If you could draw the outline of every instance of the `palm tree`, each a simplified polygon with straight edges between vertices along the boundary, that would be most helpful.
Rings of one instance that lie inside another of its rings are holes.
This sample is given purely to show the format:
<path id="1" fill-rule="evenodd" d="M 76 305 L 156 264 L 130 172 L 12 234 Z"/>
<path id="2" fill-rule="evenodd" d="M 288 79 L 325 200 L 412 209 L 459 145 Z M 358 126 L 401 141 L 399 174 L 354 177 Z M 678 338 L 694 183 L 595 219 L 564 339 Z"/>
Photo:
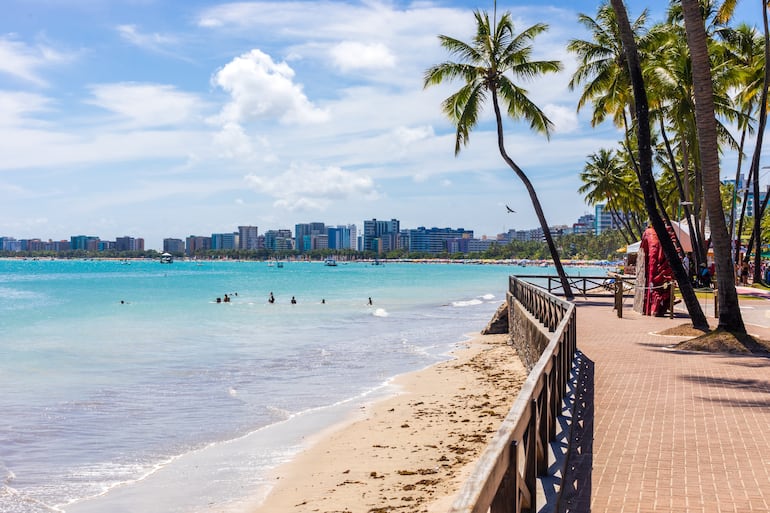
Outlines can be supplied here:
<path id="1" fill-rule="evenodd" d="M 695 295 L 688 274 L 685 270 L 659 213 L 657 207 L 652 169 L 652 150 L 649 117 L 649 109 L 640 60 L 633 31 L 622 0 L 611 0 L 611 4 L 615 12 L 624 53 L 629 70 L 630 81 L 633 89 L 634 103 L 637 116 L 637 140 L 639 156 L 640 182 L 650 220 L 659 238 L 663 250 L 670 264 L 695 328 L 708 332 L 708 323 Z"/>
<path id="2" fill-rule="evenodd" d="M 633 242 L 642 236 L 635 230 L 631 223 L 635 221 L 636 208 L 641 197 L 636 176 L 629 176 L 629 168 L 625 167 L 615 151 L 604 148 L 588 156 L 588 160 L 580 177 L 583 184 L 577 191 L 584 196 L 589 204 L 594 205 L 604 202 L 611 213 L 627 244 Z"/>
<path id="3" fill-rule="evenodd" d="M 569 89 L 573 90 L 580 84 L 584 85 L 577 108 L 578 112 L 590 101 L 593 105 L 592 126 L 599 125 L 610 113 L 616 126 L 624 128 L 626 134 L 630 130 L 627 109 L 631 111 L 631 118 L 634 119 L 630 80 L 614 11 L 611 6 L 605 2 L 599 6 L 596 19 L 580 12 L 577 19 L 592 35 L 592 40 L 570 40 L 566 49 L 576 54 L 580 62 L 568 85 Z M 636 37 L 643 34 L 647 16 L 646 10 L 633 22 L 632 29 Z"/>
<path id="4" fill-rule="evenodd" d="M 533 61 L 531 44 L 535 37 L 548 29 L 546 24 L 535 24 L 516 35 L 510 13 L 503 14 L 499 21 L 490 22 L 488 12 L 475 10 L 474 14 L 476 22 L 476 34 L 470 44 L 445 35 L 438 36 L 441 44 L 458 62 L 447 61 L 427 69 L 424 76 L 424 88 L 457 79 L 464 81 L 464 85 L 442 103 L 442 109 L 456 127 L 455 155 L 468 143 L 471 130 L 476 127 L 484 103 L 491 99 L 496 121 L 498 149 L 503 159 L 523 183 L 529 195 L 542 229 L 566 298 L 573 299 L 573 294 L 536 192 L 529 178 L 508 154 L 505 148 L 501 104 L 505 107 L 507 115 L 513 119 L 525 119 L 533 130 L 549 136 L 552 123 L 535 103 L 528 98 L 526 90 L 512 80 L 507 74 L 517 79 L 531 79 L 547 73 L 556 72 L 562 68 L 559 61 Z"/>
<path id="5" fill-rule="evenodd" d="M 645 78 L 650 96 L 650 103 L 656 108 L 651 114 L 658 119 L 660 134 L 664 141 L 670 167 L 676 180 L 681 202 L 691 202 L 698 226 L 694 229 L 688 207 L 684 208 L 693 241 L 696 259 L 699 263 L 706 261 L 706 249 L 700 242 L 705 240 L 706 212 L 702 207 L 703 189 L 701 168 L 697 140 L 691 58 L 685 42 L 686 35 L 683 27 L 673 21 L 680 19 L 679 11 L 672 8 L 669 14 L 670 23 L 653 27 L 649 34 L 649 40 L 658 51 L 650 54 L 644 68 Z M 721 119 L 734 120 L 739 117 L 727 92 L 735 83 L 737 75 L 733 67 L 715 59 L 714 88 L 715 109 Z M 735 147 L 735 142 L 725 126 L 717 119 L 718 141 Z M 714 47 L 715 53 L 722 54 L 722 47 L 717 45 L 716 41 L 710 40 Z M 669 132 L 673 134 L 673 146 L 668 137 Z"/>
<path id="6" fill-rule="evenodd" d="M 744 149 L 746 136 L 754 132 L 751 116 L 758 107 L 761 96 L 761 89 L 764 84 L 765 63 L 764 54 L 764 41 L 755 29 L 745 24 L 741 24 L 726 36 L 726 49 L 729 61 L 732 66 L 741 72 L 742 76 L 737 86 L 738 90 L 736 101 L 743 115 L 739 118 L 740 142 L 738 148 L 738 160 L 736 168 L 735 181 L 736 186 L 740 183 L 742 163 L 744 156 Z M 745 187 L 741 205 L 741 213 L 738 222 L 738 234 L 742 233 L 747 198 L 749 190 Z M 735 208 L 737 201 L 733 201 L 731 211 L 729 231 L 732 241 L 735 237 L 734 231 L 736 218 Z M 747 185 L 752 182 L 754 169 L 751 167 Z M 733 193 L 736 200 L 738 191 L 734 189 Z"/>
<path id="7" fill-rule="evenodd" d="M 764 40 L 762 89 L 759 95 L 759 110 L 756 142 L 749 175 L 757 178 L 753 184 L 754 201 L 758 203 L 759 193 L 759 184 L 758 180 L 759 162 L 766 123 L 768 96 L 768 89 L 770 85 L 770 72 L 767 68 L 766 63 L 770 62 L 770 29 L 768 25 L 768 15 L 767 10 L 770 5 L 770 1 L 762 0 L 762 15 Z M 755 213 L 754 230 L 756 241 L 755 262 L 754 281 L 758 282 L 762 279 L 759 271 L 761 258 L 761 236 L 760 223 L 763 211 L 759 211 Z M 717 19 L 721 22 L 728 22 L 732 17 L 738 0 L 724 0 L 717 14 Z"/>
<path id="8" fill-rule="evenodd" d="M 704 200 L 710 221 L 718 287 L 719 327 L 733 333 L 746 333 L 739 306 L 735 285 L 731 255 L 731 243 L 727 230 L 720 197 L 719 158 L 711 68 L 704 22 L 698 0 L 681 0 L 683 14 L 687 36 L 687 41 L 692 60 L 696 123 L 703 179 Z"/>

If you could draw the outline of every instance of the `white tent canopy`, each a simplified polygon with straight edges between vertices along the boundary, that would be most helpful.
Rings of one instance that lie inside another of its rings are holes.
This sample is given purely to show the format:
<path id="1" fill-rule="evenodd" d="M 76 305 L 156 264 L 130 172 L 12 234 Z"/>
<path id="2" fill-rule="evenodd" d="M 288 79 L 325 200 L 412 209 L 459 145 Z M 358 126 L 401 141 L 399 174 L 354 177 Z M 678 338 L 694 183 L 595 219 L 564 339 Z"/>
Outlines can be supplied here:
<path id="1" fill-rule="evenodd" d="M 672 227 L 678 238 L 682 247 L 685 252 L 692 252 L 692 243 L 688 226 L 686 220 L 684 220 L 677 222 L 672 220 Z M 627 254 L 631 254 L 638 253 L 642 241 L 638 241 L 638 242 L 628 245 L 626 251 Z M 707 232 L 706 237 L 710 236 Z"/>
<path id="2" fill-rule="evenodd" d="M 672 220 L 672 226 L 685 252 L 689 252 L 693 251 L 689 228 L 686 218 L 677 222 Z M 707 240 L 710 236 L 708 226 L 705 235 Z M 694 220 L 693 223 L 695 225 Z"/>

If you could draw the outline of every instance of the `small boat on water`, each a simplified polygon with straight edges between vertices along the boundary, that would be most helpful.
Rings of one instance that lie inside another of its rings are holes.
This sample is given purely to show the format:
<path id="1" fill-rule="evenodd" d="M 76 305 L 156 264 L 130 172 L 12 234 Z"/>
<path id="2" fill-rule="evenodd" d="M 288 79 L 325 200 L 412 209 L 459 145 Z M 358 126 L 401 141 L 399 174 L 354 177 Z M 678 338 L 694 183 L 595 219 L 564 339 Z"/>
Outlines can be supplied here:
<path id="1" fill-rule="evenodd" d="M 325 266 L 337 266 L 337 263 L 335 259 L 331 257 L 328 257 L 325 261 Z"/>
<path id="2" fill-rule="evenodd" d="M 166 252 L 161 255 L 160 259 L 160 263 L 163 264 L 169 264 L 173 263 L 173 256 L 169 253 Z"/>

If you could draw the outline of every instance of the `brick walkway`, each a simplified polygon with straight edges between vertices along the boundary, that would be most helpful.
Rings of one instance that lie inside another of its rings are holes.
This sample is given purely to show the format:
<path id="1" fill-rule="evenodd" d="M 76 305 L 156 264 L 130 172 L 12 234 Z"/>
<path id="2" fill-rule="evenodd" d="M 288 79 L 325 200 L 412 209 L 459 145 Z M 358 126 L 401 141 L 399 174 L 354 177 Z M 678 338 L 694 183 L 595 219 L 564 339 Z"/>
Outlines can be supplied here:
<path id="1" fill-rule="evenodd" d="M 653 318 L 640 316 L 626 307 L 623 320 L 617 318 L 610 303 L 577 301 L 578 346 L 593 374 L 593 387 L 586 391 L 594 399 L 581 428 L 585 432 L 579 450 L 583 466 L 567 476 L 562 511 L 583 512 L 770 512 L 770 358 L 677 352 L 666 347 L 681 339 L 653 335 L 658 331 L 688 322 L 686 318 Z M 770 310 L 770 301 L 754 300 L 749 308 Z M 750 332 L 770 339 L 770 330 L 749 326 Z"/>

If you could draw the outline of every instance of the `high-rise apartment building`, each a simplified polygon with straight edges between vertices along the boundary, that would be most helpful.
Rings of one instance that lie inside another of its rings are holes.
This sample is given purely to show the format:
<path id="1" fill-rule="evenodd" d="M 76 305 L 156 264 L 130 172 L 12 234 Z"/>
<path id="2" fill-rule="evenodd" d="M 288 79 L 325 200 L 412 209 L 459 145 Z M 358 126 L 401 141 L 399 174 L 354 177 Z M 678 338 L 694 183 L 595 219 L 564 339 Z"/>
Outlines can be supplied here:
<path id="1" fill-rule="evenodd" d="M 585 214 L 579 218 L 577 222 L 573 224 L 573 233 L 578 234 L 595 233 L 595 216 L 592 214 Z"/>
<path id="2" fill-rule="evenodd" d="M 239 236 L 237 232 L 233 233 L 218 233 L 212 234 L 211 239 L 211 250 L 229 250 L 238 248 L 238 238 Z"/>
<path id="3" fill-rule="evenodd" d="M 605 231 L 611 230 L 615 228 L 615 224 L 610 210 L 606 208 L 606 204 L 597 204 L 595 207 L 595 234 L 598 235 Z"/>
<path id="4" fill-rule="evenodd" d="M 329 249 L 355 249 L 356 235 L 356 225 L 350 225 L 344 226 L 339 224 L 337 227 L 327 227 L 328 243 Z"/>
<path id="5" fill-rule="evenodd" d="M 423 226 L 416 229 L 409 230 L 409 252 L 430 253 L 437 254 L 448 250 L 446 241 L 450 239 L 473 239 L 473 231 L 469 231 L 462 228 L 455 229 L 449 228 L 435 228 L 427 229 Z"/>
<path id="6" fill-rule="evenodd" d="M 176 255 L 185 253 L 185 243 L 182 239 L 167 238 L 163 240 L 163 252 L 165 252 Z"/>
<path id="7" fill-rule="evenodd" d="M 396 218 L 389 221 L 379 221 L 375 219 L 364 221 L 363 247 L 363 251 L 371 251 L 380 254 L 399 248 L 399 243 L 400 223 Z"/>
<path id="8" fill-rule="evenodd" d="M 144 251 L 144 239 L 140 238 L 135 238 L 127 236 L 116 238 L 115 242 L 114 249 L 119 252 L 136 251 Z"/>
<path id="9" fill-rule="evenodd" d="M 239 236 L 238 249 L 253 250 L 258 249 L 258 226 L 239 226 L 238 229 Z"/>
<path id="10" fill-rule="evenodd" d="M 315 248 L 313 248 L 313 238 L 321 235 L 326 236 L 326 231 L 325 224 L 320 222 L 311 222 L 313 223 L 295 224 L 295 247 L 301 254 Z"/>
<path id="11" fill-rule="evenodd" d="M 72 250 L 83 250 L 94 251 L 98 249 L 98 245 L 99 237 L 78 235 L 79 236 L 72 236 L 70 240 L 70 246 Z"/>
<path id="12" fill-rule="evenodd" d="M 268 230 L 265 234 L 265 249 L 272 251 L 284 251 L 293 249 L 292 240 L 292 232 L 287 229 L 281 229 L 277 230 Z"/>
<path id="13" fill-rule="evenodd" d="M 190 236 L 186 238 L 186 254 L 189 256 L 193 256 L 196 252 L 201 251 L 206 251 L 211 249 L 211 237 L 197 236 Z"/>

